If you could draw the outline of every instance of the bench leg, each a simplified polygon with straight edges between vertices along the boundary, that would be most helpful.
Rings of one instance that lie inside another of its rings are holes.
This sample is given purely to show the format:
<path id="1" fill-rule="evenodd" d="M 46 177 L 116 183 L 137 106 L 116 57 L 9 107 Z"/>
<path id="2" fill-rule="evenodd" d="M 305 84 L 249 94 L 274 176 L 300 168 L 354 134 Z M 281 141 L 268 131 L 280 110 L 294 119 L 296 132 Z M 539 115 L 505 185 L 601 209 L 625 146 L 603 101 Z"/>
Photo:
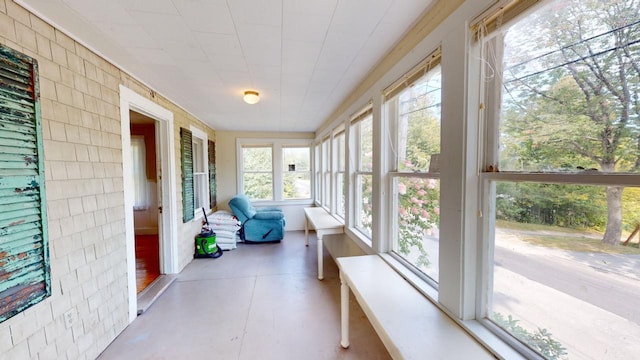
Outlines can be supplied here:
<path id="1" fill-rule="evenodd" d="M 305 217 L 305 240 L 306 242 L 305 244 L 308 248 L 309 244 L 309 222 L 308 218 Z"/>
<path id="2" fill-rule="evenodd" d="M 347 283 L 343 278 L 342 273 L 340 273 L 341 287 L 341 341 L 340 343 L 343 348 L 348 348 L 350 344 L 349 343 L 349 288 Z"/>
<path id="3" fill-rule="evenodd" d="M 323 245 L 322 236 L 320 233 L 318 236 L 317 242 L 317 246 L 318 266 L 318 278 L 319 280 L 323 280 Z"/>

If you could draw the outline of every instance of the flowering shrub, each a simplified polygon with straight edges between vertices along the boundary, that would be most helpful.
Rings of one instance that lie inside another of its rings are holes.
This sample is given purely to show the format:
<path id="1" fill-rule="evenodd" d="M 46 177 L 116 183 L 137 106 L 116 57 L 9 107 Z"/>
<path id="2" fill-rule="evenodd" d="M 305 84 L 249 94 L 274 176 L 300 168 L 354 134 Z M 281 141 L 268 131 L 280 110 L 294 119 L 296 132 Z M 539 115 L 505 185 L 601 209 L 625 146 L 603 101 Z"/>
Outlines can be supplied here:
<path id="1" fill-rule="evenodd" d="M 401 255 L 406 256 L 416 251 L 418 256 L 414 264 L 421 270 L 426 270 L 430 264 L 428 253 L 424 248 L 424 243 L 423 241 L 425 236 L 433 235 L 433 230 L 438 228 L 439 222 L 440 209 L 439 202 L 439 181 L 436 179 L 408 177 L 397 178 L 398 208 L 397 216 L 398 236 L 398 250 Z"/>

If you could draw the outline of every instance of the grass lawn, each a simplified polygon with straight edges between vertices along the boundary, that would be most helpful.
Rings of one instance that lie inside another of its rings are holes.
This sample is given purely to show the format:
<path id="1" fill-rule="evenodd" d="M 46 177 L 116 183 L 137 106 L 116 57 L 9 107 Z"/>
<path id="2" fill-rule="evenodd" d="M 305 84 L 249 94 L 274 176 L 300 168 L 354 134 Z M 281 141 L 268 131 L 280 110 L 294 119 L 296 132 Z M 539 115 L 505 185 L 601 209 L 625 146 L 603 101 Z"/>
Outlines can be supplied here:
<path id="1" fill-rule="evenodd" d="M 536 224 L 524 224 L 520 223 L 503 221 L 500 220 L 495 222 L 498 228 L 507 229 L 513 231 L 522 240 L 534 245 L 560 249 L 565 250 L 583 252 L 593 252 L 617 254 L 640 254 L 637 239 L 633 239 L 628 246 L 619 245 L 614 247 L 602 244 L 600 238 L 601 234 L 596 232 L 584 231 L 553 226 L 548 226 Z M 517 232 L 523 232 L 518 235 Z"/>

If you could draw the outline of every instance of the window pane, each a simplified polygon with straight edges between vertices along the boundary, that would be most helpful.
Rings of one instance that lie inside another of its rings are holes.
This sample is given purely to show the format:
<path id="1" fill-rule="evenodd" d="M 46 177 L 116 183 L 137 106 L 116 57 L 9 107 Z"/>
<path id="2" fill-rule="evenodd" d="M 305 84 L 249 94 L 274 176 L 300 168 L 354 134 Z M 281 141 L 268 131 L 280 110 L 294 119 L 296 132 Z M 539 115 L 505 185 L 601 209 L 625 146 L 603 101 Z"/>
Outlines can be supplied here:
<path id="1" fill-rule="evenodd" d="M 265 171 L 272 172 L 272 147 L 243 147 L 243 167 L 245 171 Z"/>
<path id="2" fill-rule="evenodd" d="M 345 171 L 345 133 L 343 132 L 333 138 L 335 143 L 334 147 L 336 151 L 336 170 L 343 172 Z"/>
<path id="3" fill-rule="evenodd" d="M 337 179 L 336 183 L 337 187 L 337 194 L 338 200 L 336 209 L 337 215 L 343 218 L 345 217 L 346 188 L 345 179 L 344 173 L 337 173 Z"/>
<path id="4" fill-rule="evenodd" d="M 373 149 L 372 116 L 370 115 L 363 120 L 358 123 L 360 131 L 360 171 L 365 172 L 372 172 L 373 154 Z"/>
<path id="5" fill-rule="evenodd" d="M 494 322 L 549 359 L 563 358 L 598 359 L 626 359 L 637 358 L 640 332 L 640 309 L 637 305 L 640 292 L 640 278 L 637 271 L 640 266 L 640 252 L 637 233 L 640 210 L 640 188 L 632 188 L 532 183 L 498 182 L 493 200 L 495 205 L 493 281 L 488 314 Z M 627 246 L 621 245 L 628 238 Z M 612 240 L 619 245 L 611 245 Z"/>
<path id="6" fill-rule="evenodd" d="M 131 136 L 131 151 L 132 159 L 134 194 L 134 210 L 143 210 L 148 208 L 149 206 L 150 189 L 146 174 L 146 154 L 144 137 L 140 136 Z"/>
<path id="7" fill-rule="evenodd" d="M 372 214 L 372 175 L 357 175 L 356 204 L 356 227 L 365 234 L 370 237 L 371 236 Z"/>
<path id="8" fill-rule="evenodd" d="M 321 165 L 322 169 L 322 205 L 328 207 L 330 200 L 330 177 L 329 150 L 330 152 L 329 144 L 329 140 L 327 137 L 322 143 L 322 161 Z"/>
<path id="9" fill-rule="evenodd" d="M 192 140 L 193 152 L 193 167 L 194 173 L 200 173 L 205 172 L 205 162 L 203 158 L 203 140 L 194 136 Z"/>
<path id="10" fill-rule="evenodd" d="M 412 86 L 401 92 L 398 96 L 398 145 L 397 158 L 399 171 L 420 172 L 428 172 L 432 156 L 440 153 L 441 78 L 440 66 L 437 66 L 420 79 Z M 436 171 L 438 166 L 434 164 L 436 168 L 431 171 Z"/>
<path id="11" fill-rule="evenodd" d="M 273 188 L 272 173 L 243 173 L 243 180 L 244 188 L 243 193 L 253 200 L 269 200 L 273 199 L 273 194 L 272 190 Z"/>
<path id="12" fill-rule="evenodd" d="M 640 68 L 637 61 L 640 56 L 640 31 L 638 4 L 632 1 L 553 1 L 511 27 L 504 38 L 503 81 L 500 120 L 500 170 L 521 171 L 570 171 L 638 172 L 640 168 L 638 158 L 640 146 L 637 140 L 640 133 L 637 105 L 640 88 Z"/>
<path id="13" fill-rule="evenodd" d="M 420 271 L 437 282 L 439 281 L 438 261 L 439 257 L 439 220 L 440 208 L 439 203 L 440 191 L 439 187 L 440 183 L 438 179 L 431 179 L 408 177 L 397 177 L 395 181 L 395 202 L 398 207 L 393 213 L 395 217 L 395 227 L 396 231 L 393 251 L 413 265 Z"/>
<path id="14" fill-rule="evenodd" d="M 289 172 L 284 174 L 284 199 L 310 199 L 310 172 Z"/>
<path id="15" fill-rule="evenodd" d="M 283 167 L 285 172 L 297 171 L 301 171 L 306 172 L 310 171 L 310 147 L 285 147 L 282 149 L 283 153 Z"/>
<path id="16" fill-rule="evenodd" d="M 208 197 L 204 196 L 209 194 L 205 190 L 206 182 L 206 178 L 207 174 L 194 174 L 194 208 L 197 213 L 202 207 L 209 208 L 208 201 Z"/>

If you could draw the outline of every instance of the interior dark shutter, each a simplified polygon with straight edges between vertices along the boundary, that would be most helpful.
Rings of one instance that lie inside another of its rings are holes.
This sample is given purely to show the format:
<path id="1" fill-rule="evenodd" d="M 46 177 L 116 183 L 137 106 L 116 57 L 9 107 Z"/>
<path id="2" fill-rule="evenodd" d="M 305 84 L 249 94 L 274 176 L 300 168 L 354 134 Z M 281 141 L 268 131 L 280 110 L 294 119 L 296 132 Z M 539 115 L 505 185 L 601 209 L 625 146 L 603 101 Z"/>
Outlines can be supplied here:
<path id="1" fill-rule="evenodd" d="M 183 222 L 191 221 L 194 217 L 194 190 L 193 167 L 193 156 L 192 133 L 189 129 L 181 128 L 181 159 L 182 181 L 182 192 L 183 214 Z"/>
<path id="2" fill-rule="evenodd" d="M 208 153 L 209 175 L 210 197 L 210 208 L 213 209 L 217 206 L 216 192 L 216 165 L 215 146 L 215 142 L 211 141 L 208 141 Z"/>
<path id="3" fill-rule="evenodd" d="M 39 94 L 37 75 L 37 62 L 31 58 L 0 45 L 0 321 L 4 321 L 51 295 L 51 287 L 47 233 L 46 204 L 44 184 L 44 169 Z"/>

